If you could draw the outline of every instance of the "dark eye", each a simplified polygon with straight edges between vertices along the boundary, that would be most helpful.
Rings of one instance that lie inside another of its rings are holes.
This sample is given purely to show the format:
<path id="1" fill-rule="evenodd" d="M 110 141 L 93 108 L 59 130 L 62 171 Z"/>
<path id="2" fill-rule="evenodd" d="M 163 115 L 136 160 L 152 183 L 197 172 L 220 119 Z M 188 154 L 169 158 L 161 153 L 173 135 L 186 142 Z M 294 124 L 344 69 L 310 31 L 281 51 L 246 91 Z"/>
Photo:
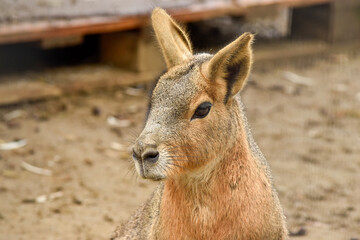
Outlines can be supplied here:
<path id="1" fill-rule="evenodd" d="M 194 119 L 199 118 L 203 118 L 207 116 L 211 108 L 212 104 L 209 102 L 204 102 L 199 105 L 191 119 L 191 120 Z"/>

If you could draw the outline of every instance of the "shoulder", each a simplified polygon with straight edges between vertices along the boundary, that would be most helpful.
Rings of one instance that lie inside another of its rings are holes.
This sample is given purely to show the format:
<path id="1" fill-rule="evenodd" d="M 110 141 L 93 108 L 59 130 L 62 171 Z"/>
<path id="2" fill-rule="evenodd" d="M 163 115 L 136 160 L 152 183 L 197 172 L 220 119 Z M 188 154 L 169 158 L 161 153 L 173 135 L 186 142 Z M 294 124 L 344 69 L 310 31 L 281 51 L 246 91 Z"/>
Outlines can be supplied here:
<path id="1" fill-rule="evenodd" d="M 131 216 L 127 222 L 117 227 L 116 229 L 112 234 L 110 238 L 112 240 L 140 239 L 148 239 L 149 235 L 153 225 L 157 223 L 159 215 L 160 206 L 163 189 L 163 185 L 164 184 L 160 183 L 151 196 L 141 207 L 137 209 L 135 213 Z"/>

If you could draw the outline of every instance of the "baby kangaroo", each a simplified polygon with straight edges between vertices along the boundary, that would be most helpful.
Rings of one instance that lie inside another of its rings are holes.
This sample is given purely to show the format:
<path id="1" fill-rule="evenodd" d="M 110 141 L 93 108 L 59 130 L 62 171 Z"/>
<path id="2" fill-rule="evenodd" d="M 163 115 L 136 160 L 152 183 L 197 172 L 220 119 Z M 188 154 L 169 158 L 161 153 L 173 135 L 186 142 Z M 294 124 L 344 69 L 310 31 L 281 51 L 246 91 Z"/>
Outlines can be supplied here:
<path id="1" fill-rule="evenodd" d="M 186 34 L 164 10 L 157 8 L 152 12 L 152 23 L 169 71 L 161 76 L 152 94 L 148 119 L 144 128 L 133 148 L 133 158 L 138 174 L 147 179 L 161 181 L 151 197 L 127 222 L 113 233 L 112 239 L 150 239 L 171 240 L 188 239 L 221 240 L 225 239 L 262 240 L 278 240 L 288 238 L 283 212 L 276 192 L 273 188 L 269 166 L 253 139 L 248 127 L 239 93 L 246 81 L 252 64 L 252 55 L 251 44 L 254 37 L 249 33 L 245 33 L 214 55 L 206 54 L 193 55 L 191 44 Z"/>

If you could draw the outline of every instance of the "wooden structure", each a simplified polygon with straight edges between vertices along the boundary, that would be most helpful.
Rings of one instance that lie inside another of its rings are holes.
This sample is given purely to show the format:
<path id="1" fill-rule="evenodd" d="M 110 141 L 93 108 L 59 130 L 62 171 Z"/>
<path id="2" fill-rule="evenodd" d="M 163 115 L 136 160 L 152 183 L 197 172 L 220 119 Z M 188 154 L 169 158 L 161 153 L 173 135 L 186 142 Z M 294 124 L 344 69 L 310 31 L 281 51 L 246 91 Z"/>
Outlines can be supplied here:
<path id="1" fill-rule="evenodd" d="M 130 15 L 90 15 L 78 17 L 62 18 L 58 17 L 10 22 L 1 22 L 1 2 L 0 5 L 0 45 L 30 42 L 41 42 L 43 48 L 57 47 L 81 43 L 84 36 L 94 34 L 100 35 L 100 55 L 102 62 L 111 63 L 126 70 L 122 70 L 114 68 L 105 77 L 99 69 L 88 73 L 85 82 L 75 74 L 60 74 L 55 82 L 41 83 L 28 80 L 20 83 L 9 79 L 0 84 L 0 106 L 24 101 L 41 99 L 79 92 L 89 92 L 97 89 L 128 85 L 151 81 L 163 66 L 163 61 L 149 31 L 149 15 L 151 9 Z M 227 15 L 234 16 L 252 16 L 262 12 L 255 10 L 288 9 L 290 17 L 289 23 L 292 38 L 305 38 L 326 40 L 328 42 L 339 42 L 349 40 L 360 39 L 360 0 L 201 0 L 174 0 L 174 2 L 194 2 L 194 4 L 170 7 L 166 10 L 176 19 L 182 22 L 194 22 Z M 276 53 L 266 50 L 256 54 L 258 60 L 270 60 L 274 58 L 311 54 L 317 51 L 328 51 L 330 46 L 322 44 L 310 49 L 304 49 L 300 46 L 293 46 Z M 64 0 L 42 0 L 57 2 Z M 0 83 L 4 79 L 0 77 Z M 13 0 L 2 0 L 5 2 Z M 120 2 L 125 0 L 115 0 Z"/>
<path id="2" fill-rule="evenodd" d="M 33 41 L 37 41 L 49 38 L 58 38 L 72 36 L 92 34 L 99 34 L 122 31 L 126 30 L 137 29 L 147 25 L 149 13 L 141 14 L 129 16 L 94 16 L 66 19 L 51 19 L 16 23 L 0 24 L 0 44 Z M 222 1 L 218 0 L 203 4 L 196 4 L 186 7 L 168 9 L 168 12 L 176 19 L 183 22 L 189 22 L 203 20 L 225 15 L 244 15 L 253 8 L 271 6 L 276 5 L 293 8 L 298 7 L 308 6 L 332 2 L 335 0 L 254 0 Z"/>
<path id="3" fill-rule="evenodd" d="M 332 4 L 324 4 L 312 6 L 305 8 L 294 8 L 292 15 L 292 35 L 297 38 L 305 38 L 320 39 L 331 42 L 339 42 L 360 39 L 360 0 L 337 0 L 330 3 Z"/>

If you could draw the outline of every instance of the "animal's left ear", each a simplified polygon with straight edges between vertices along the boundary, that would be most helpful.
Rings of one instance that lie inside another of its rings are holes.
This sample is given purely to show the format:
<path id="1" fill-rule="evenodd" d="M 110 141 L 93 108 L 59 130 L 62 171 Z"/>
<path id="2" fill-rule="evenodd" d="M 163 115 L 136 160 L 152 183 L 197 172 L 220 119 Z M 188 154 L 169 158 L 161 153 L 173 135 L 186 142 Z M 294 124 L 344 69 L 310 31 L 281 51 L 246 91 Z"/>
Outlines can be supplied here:
<path id="1" fill-rule="evenodd" d="M 206 77 L 212 81 L 223 82 L 226 86 L 226 94 L 224 97 L 224 103 L 227 103 L 228 99 L 232 97 L 240 91 L 244 85 L 251 68 L 252 62 L 252 53 L 251 44 L 254 36 L 250 33 L 244 33 L 237 39 L 222 49 L 217 53 L 213 56 L 209 62 L 203 66 L 202 70 Z"/>

